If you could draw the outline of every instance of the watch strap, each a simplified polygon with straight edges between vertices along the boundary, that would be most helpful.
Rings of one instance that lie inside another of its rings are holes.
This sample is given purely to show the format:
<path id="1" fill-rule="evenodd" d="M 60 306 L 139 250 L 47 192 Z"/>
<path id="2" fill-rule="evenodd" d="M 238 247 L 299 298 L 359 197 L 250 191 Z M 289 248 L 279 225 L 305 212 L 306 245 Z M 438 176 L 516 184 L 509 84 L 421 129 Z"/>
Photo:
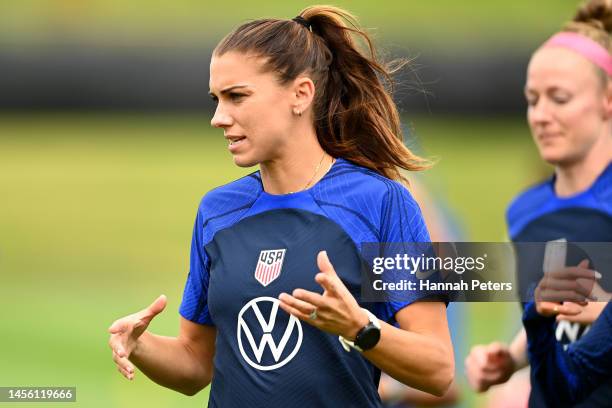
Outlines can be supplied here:
<path id="1" fill-rule="evenodd" d="M 350 352 L 351 348 L 356 350 L 363 353 L 363 349 L 355 344 L 355 342 L 347 339 L 342 336 L 339 336 L 339 341 L 346 352 Z M 377 317 L 366 308 L 361 308 L 367 315 L 369 320 L 369 324 L 373 324 L 376 328 L 380 330 L 381 326 L 379 321 Z"/>

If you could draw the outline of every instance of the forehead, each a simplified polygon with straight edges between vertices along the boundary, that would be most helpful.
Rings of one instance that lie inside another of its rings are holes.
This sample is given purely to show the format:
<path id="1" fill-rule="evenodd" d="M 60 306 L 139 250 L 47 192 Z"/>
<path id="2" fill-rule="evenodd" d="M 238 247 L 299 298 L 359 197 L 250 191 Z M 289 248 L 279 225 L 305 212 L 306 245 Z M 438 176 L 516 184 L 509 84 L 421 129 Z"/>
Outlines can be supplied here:
<path id="1" fill-rule="evenodd" d="M 242 53 L 233 52 L 229 52 L 220 56 L 213 55 L 210 65 L 210 75 L 209 86 L 211 91 L 216 92 L 228 87 L 239 84 L 253 87 L 258 84 L 260 85 L 269 80 L 273 79 L 272 74 L 263 72 L 264 62 L 263 58 Z"/>
<path id="2" fill-rule="evenodd" d="M 592 63 L 582 56 L 574 51 L 559 47 L 547 47 L 536 51 L 532 57 L 529 64 L 527 74 L 527 87 L 564 87 L 574 89 L 580 89 L 596 86 L 598 79 L 596 70 Z"/>

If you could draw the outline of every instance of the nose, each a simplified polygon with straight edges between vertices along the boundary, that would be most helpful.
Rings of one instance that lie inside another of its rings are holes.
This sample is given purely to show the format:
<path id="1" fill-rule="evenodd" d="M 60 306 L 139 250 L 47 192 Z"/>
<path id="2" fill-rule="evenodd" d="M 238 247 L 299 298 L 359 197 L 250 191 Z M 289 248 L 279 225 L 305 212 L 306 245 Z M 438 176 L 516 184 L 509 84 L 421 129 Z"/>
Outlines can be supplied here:
<path id="1" fill-rule="evenodd" d="M 226 112 L 222 109 L 220 102 L 216 108 L 215 112 L 211 120 L 211 124 L 213 127 L 220 128 L 228 127 L 232 125 L 233 121 L 232 117 Z"/>
<path id="2" fill-rule="evenodd" d="M 547 123 L 551 120 L 552 114 L 552 108 L 551 103 L 544 98 L 540 98 L 536 103 L 536 104 L 529 107 L 528 114 L 529 120 L 532 125 L 542 125 Z"/>

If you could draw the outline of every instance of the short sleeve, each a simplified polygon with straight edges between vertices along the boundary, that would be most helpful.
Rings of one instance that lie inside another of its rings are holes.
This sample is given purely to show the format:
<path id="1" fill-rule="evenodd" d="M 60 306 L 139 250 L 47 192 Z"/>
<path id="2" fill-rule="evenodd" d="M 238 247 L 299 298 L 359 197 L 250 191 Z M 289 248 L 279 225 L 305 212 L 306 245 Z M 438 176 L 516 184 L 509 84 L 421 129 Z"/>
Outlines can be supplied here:
<path id="1" fill-rule="evenodd" d="M 181 305 L 178 312 L 186 319 L 201 324 L 214 325 L 209 312 L 208 303 L 209 269 L 210 263 L 204 247 L 203 237 L 204 233 L 204 226 L 201 211 L 198 211 L 195 222 L 191 245 L 189 272 L 185 286 Z"/>
<path id="2" fill-rule="evenodd" d="M 410 243 L 430 243 L 430 237 L 419 206 L 406 187 L 396 182 L 388 184 L 388 190 L 382 207 L 381 222 L 381 243 L 386 244 L 393 254 L 401 251 L 411 256 L 419 256 L 423 245 L 415 245 Z M 440 293 L 417 289 L 402 292 L 400 299 L 387 301 L 378 310 L 381 318 L 388 322 L 393 322 L 395 314 L 403 308 L 419 300 L 434 298 L 443 301 L 447 300 Z M 418 289 L 419 280 L 415 274 L 402 273 L 397 277 L 415 282 Z"/>

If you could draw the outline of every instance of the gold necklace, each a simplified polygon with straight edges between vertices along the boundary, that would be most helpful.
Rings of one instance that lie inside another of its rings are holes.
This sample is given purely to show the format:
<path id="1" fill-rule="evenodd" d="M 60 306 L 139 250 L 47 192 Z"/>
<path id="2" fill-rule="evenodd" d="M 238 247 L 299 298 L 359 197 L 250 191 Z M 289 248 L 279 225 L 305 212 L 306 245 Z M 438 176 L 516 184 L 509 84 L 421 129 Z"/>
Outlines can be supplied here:
<path id="1" fill-rule="evenodd" d="M 289 192 L 288 194 L 294 194 L 301 191 L 306 190 L 311 184 L 314 180 L 320 169 L 326 155 L 325 151 L 322 157 L 316 168 L 311 178 L 302 189 L 294 191 Z M 332 158 L 331 164 L 326 172 L 327 174 L 331 168 L 335 160 Z"/>

